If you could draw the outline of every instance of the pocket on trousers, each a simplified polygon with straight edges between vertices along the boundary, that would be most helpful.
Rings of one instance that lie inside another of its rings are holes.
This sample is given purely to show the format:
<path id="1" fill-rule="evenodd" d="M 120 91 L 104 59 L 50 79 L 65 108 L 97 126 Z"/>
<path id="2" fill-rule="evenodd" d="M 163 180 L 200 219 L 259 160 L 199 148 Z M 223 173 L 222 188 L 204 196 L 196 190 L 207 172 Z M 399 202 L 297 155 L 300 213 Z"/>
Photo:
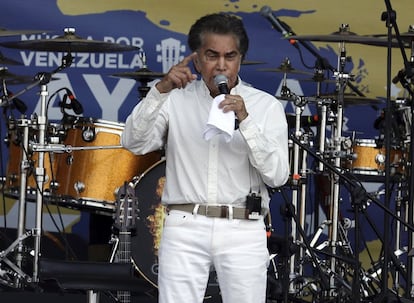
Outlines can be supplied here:
<path id="1" fill-rule="evenodd" d="M 189 220 L 192 215 L 189 213 L 177 210 L 171 210 L 167 215 L 165 219 L 164 226 L 167 227 L 182 226 L 186 224 Z"/>

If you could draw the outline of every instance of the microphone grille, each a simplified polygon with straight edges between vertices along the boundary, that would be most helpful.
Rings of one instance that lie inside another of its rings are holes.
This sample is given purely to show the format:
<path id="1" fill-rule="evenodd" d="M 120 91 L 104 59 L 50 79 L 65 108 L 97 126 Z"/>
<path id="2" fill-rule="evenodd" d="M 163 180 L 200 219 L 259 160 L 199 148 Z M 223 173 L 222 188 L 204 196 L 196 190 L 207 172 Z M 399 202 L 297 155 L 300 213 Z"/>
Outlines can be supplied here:
<path id="1" fill-rule="evenodd" d="M 270 15 L 269 14 L 273 13 L 272 12 L 272 9 L 268 6 L 263 6 L 260 11 L 261 15 L 266 17 Z"/>
<path id="2" fill-rule="evenodd" d="M 222 84 L 227 84 L 228 80 L 226 76 L 222 74 L 218 74 L 220 75 L 216 75 L 214 79 L 216 86 L 218 86 Z"/>

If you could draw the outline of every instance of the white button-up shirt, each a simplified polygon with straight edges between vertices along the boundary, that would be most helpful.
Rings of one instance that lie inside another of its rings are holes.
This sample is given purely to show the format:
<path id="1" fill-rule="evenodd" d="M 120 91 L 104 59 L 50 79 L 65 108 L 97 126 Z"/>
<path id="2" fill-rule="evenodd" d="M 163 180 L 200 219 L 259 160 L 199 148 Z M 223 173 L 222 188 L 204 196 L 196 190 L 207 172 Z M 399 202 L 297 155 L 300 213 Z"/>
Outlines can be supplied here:
<path id="1" fill-rule="evenodd" d="M 241 122 L 231 141 L 227 143 L 222 135 L 217 135 L 207 142 L 203 137 L 213 98 L 202 80 L 193 81 L 183 89 L 176 89 L 162 95 L 154 86 L 127 118 L 121 140 L 122 146 L 137 154 L 145 154 L 154 150 L 165 149 L 166 161 L 166 181 L 162 198 L 163 204 L 201 203 L 218 204 L 229 204 L 243 206 L 249 191 L 261 194 L 263 207 L 268 208 L 269 196 L 266 185 L 271 188 L 280 187 L 287 181 L 289 174 L 288 143 L 288 130 L 285 113 L 282 105 L 274 96 L 247 85 L 239 79 L 239 84 L 231 90 L 231 94 L 242 95 L 249 116 Z"/>

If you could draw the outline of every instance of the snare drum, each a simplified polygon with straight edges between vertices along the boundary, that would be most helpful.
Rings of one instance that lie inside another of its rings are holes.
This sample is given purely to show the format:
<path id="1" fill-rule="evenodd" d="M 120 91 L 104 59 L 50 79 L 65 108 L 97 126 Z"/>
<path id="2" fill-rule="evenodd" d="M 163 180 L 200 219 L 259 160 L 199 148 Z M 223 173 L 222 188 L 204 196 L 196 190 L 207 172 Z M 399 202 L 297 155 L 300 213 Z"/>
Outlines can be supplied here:
<path id="1" fill-rule="evenodd" d="M 59 155 L 57 179 L 57 192 L 64 204 L 73 200 L 76 204 L 71 206 L 88 208 L 95 210 L 114 211 L 114 203 L 116 199 L 116 192 L 125 182 L 129 182 L 133 177 L 143 172 L 154 163 L 160 160 L 162 152 L 153 152 L 143 156 L 138 156 L 120 146 L 120 137 L 124 128 L 124 124 L 101 120 L 86 119 L 75 122 L 73 126 L 67 129 L 63 144 L 67 147 L 73 147 L 71 152 Z"/>
<path id="2" fill-rule="evenodd" d="M 357 174 L 383 176 L 385 174 L 386 151 L 385 147 L 381 147 L 372 139 L 356 139 L 352 147 L 352 151 L 354 156 L 352 161 L 348 161 L 347 167 L 352 172 Z M 394 147 L 390 151 L 391 160 L 390 165 L 392 170 L 391 174 L 399 173 L 404 174 L 405 170 L 405 164 L 407 155 L 402 151 Z"/>

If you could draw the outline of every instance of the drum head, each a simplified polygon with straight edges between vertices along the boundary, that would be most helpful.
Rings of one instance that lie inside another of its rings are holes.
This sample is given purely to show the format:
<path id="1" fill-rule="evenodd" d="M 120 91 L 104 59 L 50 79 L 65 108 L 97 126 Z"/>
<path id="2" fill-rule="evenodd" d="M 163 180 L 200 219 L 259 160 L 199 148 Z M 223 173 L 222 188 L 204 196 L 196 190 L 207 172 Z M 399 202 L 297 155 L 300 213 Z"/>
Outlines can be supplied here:
<path id="1" fill-rule="evenodd" d="M 135 194 L 138 200 L 139 217 L 136 223 L 136 229 L 131 240 L 131 254 L 137 269 L 143 277 L 156 286 L 158 270 L 158 249 L 162 231 L 164 218 L 164 206 L 161 205 L 161 197 L 165 180 L 165 162 L 163 159 L 152 166 L 140 176 L 134 186 L 135 190 Z"/>
<path id="2" fill-rule="evenodd" d="M 165 181 L 165 169 L 166 165 L 165 160 L 161 160 L 152 166 L 139 177 L 134 183 L 135 194 L 138 200 L 139 217 L 136 221 L 136 229 L 131 238 L 131 254 L 136 270 L 149 282 L 157 288 L 158 263 L 158 250 L 162 233 L 165 215 L 165 207 L 160 203 Z M 205 298 L 205 302 L 217 303 L 221 302 L 220 292 L 215 271 L 211 271 Z"/>

